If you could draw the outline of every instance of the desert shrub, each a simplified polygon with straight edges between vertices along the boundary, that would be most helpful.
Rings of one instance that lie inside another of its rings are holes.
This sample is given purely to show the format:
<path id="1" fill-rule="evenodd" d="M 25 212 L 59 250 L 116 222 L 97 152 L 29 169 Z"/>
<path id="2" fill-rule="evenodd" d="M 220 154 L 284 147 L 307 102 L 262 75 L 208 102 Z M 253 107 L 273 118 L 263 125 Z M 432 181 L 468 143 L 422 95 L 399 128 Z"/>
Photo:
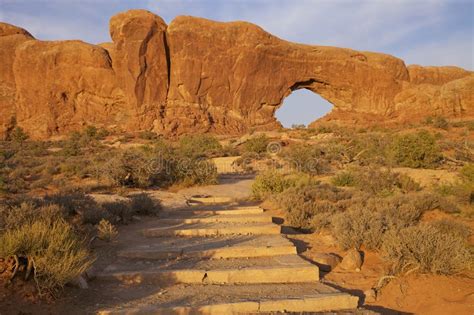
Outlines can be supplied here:
<path id="1" fill-rule="evenodd" d="M 275 199 L 285 213 L 286 222 L 294 227 L 308 229 L 319 229 L 328 226 L 333 214 L 339 212 L 344 211 L 347 206 L 346 201 L 350 199 L 352 195 L 351 193 L 326 184 L 320 184 L 311 182 L 300 184 L 294 184 L 293 187 L 286 190 L 282 193 L 278 194 Z"/>
<path id="2" fill-rule="evenodd" d="M 224 157 L 232 156 L 236 156 L 239 155 L 239 150 L 231 144 L 227 144 L 227 145 L 222 146 L 221 153 L 220 155 Z"/>
<path id="3" fill-rule="evenodd" d="M 344 146 L 344 148 L 341 153 L 351 161 L 357 162 L 358 164 L 363 166 L 374 165 L 385 165 L 389 164 L 388 152 L 390 144 L 393 140 L 393 136 L 389 133 L 375 132 L 370 132 L 370 133 L 351 135 L 348 140 L 350 140 Z"/>
<path id="4" fill-rule="evenodd" d="M 336 186 L 355 186 L 356 184 L 356 179 L 354 174 L 350 171 L 344 171 L 335 175 L 331 180 L 332 184 Z"/>
<path id="5" fill-rule="evenodd" d="M 306 173 L 314 175 L 321 174 L 328 168 L 326 161 L 322 158 L 324 153 L 319 147 L 302 144 L 295 144 L 288 147 L 279 154 L 297 171 Z"/>
<path id="6" fill-rule="evenodd" d="M 372 167 L 365 168 L 361 168 L 356 171 L 356 186 L 363 191 L 369 193 L 373 195 L 384 196 L 391 195 L 398 186 L 399 183 L 397 174 L 389 170 L 383 170 L 378 168 Z"/>
<path id="7" fill-rule="evenodd" d="M 460 175 L 462 179 L 463 180 L 470 183 L 474 183 L 474 163 L 466 163 L 460 170 Z"/>
<path id="8" fill-rule="evenodd" d="M 342 248 L 349 248 L 354 247 L 358 248 L 363 245 L 370 249 L 378 249 L 381 244 L 381 236 L 388 231 L 399 231 L 407 227 L 419 224 L 422 216 L 425 211 L 430 210 L 435 207 L 434 203 L 424 203 L 419 201 L 422 197 L 421 193 L 412 193 L 405 195 L 398 195 L 388 198 L 360 196 L 360 198 L 353 198 L 345 206 L 347 210 L 339 213 L 330 219 L 331 230 L 337 241 Z"/>
<path id="9" fill-rule="evenodd" d="M 364 209 L 354 209 L 342 213 L 336 214 L 332 220 L 332 233 L 339 245 L 344 249 L 355 248 L 359 249 L 363 245 L 370 249 L 377 249 L 380 245 L 381 240 L 384 230 L 383 219 L 381 213 L 377 212 L 368 211 Z"/>
<path id="10" fill-rule="evenodd" d="M 409 176 L 405 174 L 401 173 L 397 173 L 397 181 L 398 181 L 397 185 L 399 189 L 403 192 L 411 192 L 420 191 L 421 187 L 419 183 L 418 183 Z"/>
<path id="11" fill-rule="evenodd" d="M 445 129 L 445 130 L 449 128 L 449 124 L 445 117 L 440 116 L 436 116 L 433 120 L 433 126 L 436 128 Z"/>
<path id="12" fill-rule="evenodd" d="M 105 138 L 105 137 L 109 135 L 109 133 L 106 129 L 102 128 L 98 128 L 94 126 L 87 126 L 84 130 L 82 136 L 86 139 L 83 141 L 92 140 L 101 140 Z"/>
<path id="13" fill-rule="evenodd" d="M 244 152 L 251 152 L 259 154 L 265 153 L 267 149 L 267 147 L 270 142 L 269 138 L 264 134 L 263 134 L 256 136 L 249 139 L 245 142 L 243 146 Z"/>
<path id="14" fill-rule="evenodd" d="M 255 181 L 252 185 L 252 194 L 254 198 L 260 200 L 270 196 L 273 194 L 281 193 L 282 192 L 293 185 L 293 182 L 286 178 L 284 174 L 273 170 L 270 170 L 265 172 L 258 175 L 255 179 Z"/>
<path id="15" fill-rule="evenodd" d="M 178 150 L 180 155 L 191 158 L 211 157 L 219 155 L 222 149 L 222 147 L 216 138 L 210 135 L 204 134 L 197 135 L 188 135 L 181 138 L 179 144 Z"/>
<path id="16" fill-rule="evenodd" d="M 159 165 L 160 161 L 155 157 L 149 153 L 141 149 L 129 149 L 112 156 L 109 160 L 103 167 L 103 172 L 102 176 L 106 178 L 112 185 L 121 186 L 144 187 L 148 187 L 160 182 L 160 179 L 166 178 L 163 168 Z"/>
<path id="17" fill-rule="evenodd" d="M 63 218 L 63 210 L 57 205 L 42 205 L 40 200 L 31 200 L 27 202 L 19 202 L 0 206 L 0 215 L 3 219 L 5 231 L 0 237 L 0 257 L 19 256 L 33 263 L 35 278 L 40 289 L 54 290 L 62 288 L 65 284 L 83 273 L 91 264 L 93 260 L 82 241 L 71 226 Z"/>
<path id="18" fill-rule="evenodd" d="M 158 136 L 155 132 L 149 131 L 143 131 L 139 133 L 139 138 L 145 140 L 155 140 L 159 137 Z"/>
<path id="19" fill-rule="evenodd" d="M 465 181 L 459 181 L 457 182 L 438 185 L 435 187 L 435 191 L 446 198 L 442 201 L 447 202 L 450 198 L 454 201 L 447 204 L 457 210 L 454 203 L 470 204 L 474 203 L 474 183 Z"/>
<path id="20" fill-rule="evenodd" d="M 421 190 L 421 186 L 410 177 L 407 175 L 393 172 L 389 169 L 383 169 L 371 166 L 372 167 L 361 167 L 340 173 L 333 178 L 333 184 L 339 184 L 339 186 L 346 185 L 354 186 L 363 191 L 372 195 L 379 196 L 391 196 L 395 191 L 408 192 L 412 192 Z"/>
<path id="21" fill-rule="evenodd" d="M 462 223 L 449 219 L 442 219 L 436 221 L 430 222 L 431 227 L 432 226 L 444 234 L 451 234 L 455 237 L 457 237 L 461 239 L 467 239 L 471 234 L 470 227 Z"/>
<path id="22" fill-rule="evenodd" d="M 102 177 L 106 178 L 114 186 L 148 187 L 157 185 L 164 186 L 177 183 L 186 186 L 196 185 L 213 184 L 217 182 L 217 169 L 213 163 L 203 158 L 198 158 L 199 153 L 195 150 L 189 147 L 183 152 L 179 150 L 175 152 L 165 143 L 158 142 L 153 148 L 143 148 L 127 150 L 116 155 L 111 158 L 106 162 L 102 171 Z M 193 156 L 186 156 L 185 154 L 195 155 Z"/>
<path id="23" fill-rule="evenodd" d="M 95 126 L 87 126 L 82 132 L 76 131 L 72 132 L 67 140 L 62 143 L 61 147 L 63 148 L 61 152 L 62 155 L 67 157 L 76 156 L 83 154 L 86 149 L 88 149 L 100 147 L 100 140 L 104 139 L 109 133 L 106 129 L 94 127 Z"/>
<path id="24" fill-rule="evenodd" d="M 38 287 L 42 290 L 54 290 L 61 289 L 64 285 L 83 273 L 89 268 L 93 261 L 88 251 L 82 241 L 75 233 L 71 226 L 62 219 L 57 218 L 50 221 L 38 220 L 24 224 L 12 229 L 10 229 L 0 236 L 0 257 L 8 257 L 13 256 L 24 257 L 34 262 L 34 272 Z"/>
<path id="25" fill-rule="evenodd" d="M 1 173 L 0 174 L 0 195 L 7 192 L 8 189 L 7 184 L 7 180 L 5 175 Z"/>
<path id="26" fill-rule="evenodd" d="M 114 218 L 118 221 L 126 223 L 126 222 L 130 221 L 134 213 L 133 208 L 132 210 L 131 205 L 129 202 L 121 201 L 115 201 L 113 202 L 107 202 L 102 204 L 102 207 Z"/>
<path id="27" fill-rule="evenodd" d="M 0 214 L 4 228 L 8 230 L 17 229 L 24 225 L 31 225 L 37 221 L 51 222 L 63 217 L 63 210 L 57 205 L 47 205 L 41 206 L 41 201 L 37 200 L 26 200 L 8 205 L 4 204 L 0 206 Z"/>
<path id="28" fill-rule="evenodd" d="M 427 131 L 420 131 L 416 133 L 400 135 L 394 140 L 390 148 L 390 152 L 393 159 L 396 164 L 402 166 L 414 168 L 425 168 L 436 167 L 441 162 L 442 158 L 441 152 L 436 143 L 436 138 Z"/>
<path id="29" fill-rule="evenodd" d="M 14 142 L 20 143 L 27 140 L 29 137 L 26 133 L 22 128 L 17 126 L 10 132 L 8 136 L 9 140 L 13 141 Z"/>
<path id="30" fill-rule="evenodd" d="M 203 159 L 182 159 L 174 168 L 172 174 L 172 180 L 174 183 L 178 183 L 186 187 L 196 185 L 217 184 L 217 169 L 214 163 L 210 161 Z"/>
<path id="31" fill-rule="evenodd" d="M 474 131 L 474 121 L 468 121 L 467 123 L 466 121 L 466 126 L 469 131 Z"/>
<path id="32" fill-rule="evenodd" d="M 64 210 L 66 215 L 70 215 L 81 214 L 87 211 L 96 211 L 99 209 L 99 205 L 95 201 L 93 198 L 87 195 L 83 192 L 79 190 L 73 189 L 64 189 L 59 192 L 51 195 L 46 195 L 44 198 L 44 202 L 47 204 L 54 204 L 60 206 Z"/>
<path id="33" fill-rule="evenodd" d="M 118 234 L 116 227 L 107 220 L 106 219 L 102 219 L 99 223 L 97 228 L 98 238 L 100 239 L 108 242 L 114 239 Z"/>
<path id="34" fill-rule="evenodd" d="M 407 270 L 416 269 L 421 272 L 440 274 L 452 274 L 471 267 L 473 258 L 472 254 L 467 247 L 465 239 L 452 233 L 446 233 L 438 227 L 428 224 L 424 224 L 419 226 L 413 226 L 405 228 L 400 231 L 389 231 L 384 235 L 383 240 L 382 249 L 386 258 L 392 263 L 393 272 L 406 272 Z"/>
<path id="35" fill-rule="evenodd" d="M 130 196 L 131 202 L 131 207 L 136 214 L 149 215 L 156 215 L 161 209 L 161 204 L 157 201 L 156 201 L 149 197 L 149 195 L 145 193 L 139 193 L 141 194 L 137 194 Z"/>
<path id="36" fill-rule="evenodd" d="M 66 157 L 77 156 L 81 154 L 82 152 L 82 148 L 81 137 L 80 133 L 76 132 L 72 132 L 67 140 L 63 142 L 61 154 Z"/>
<path id="37" fill-rule="evenodd" d="M 252 172 L 253 170 L 253 166 L 252 164 L 256 161 L 261 160 L 263 156 L 254 152 L 246 152 L 242 154 L 240 158 L 239 158 L 234 162 L 236 166 L 240 167 L 244 172 Z"/>
<path id="38" fill-rule="evenodd" d="M 424 212 L 422 208 L 417 208 L 413 203 L 409 202 L 407 198 L 399 198 L 395 197 L 388 201 L 382 207 L 378 212 L 382 213 L 383 219 L 383 223 L 386 230 L 399 230 L 406 227 L 416 225 L 420 220 Z M 370 211 L 370 209 L 366 209 L 366 211 Z M 374 200 L 377 202 L 377 199 Z"/>
<path id="39" fill-rule="evenodd" d="M 442 203 L 443 205 L 442 197 L 437 194 L 429 192 L 420 192 L 420 193 L 408 195 L 407 197 L 414 206 L 424 212 L 427 211 L 433 210 L 439 208 L 441 208 Z M 443 210 L 445 209 L 440 209 Z"/>

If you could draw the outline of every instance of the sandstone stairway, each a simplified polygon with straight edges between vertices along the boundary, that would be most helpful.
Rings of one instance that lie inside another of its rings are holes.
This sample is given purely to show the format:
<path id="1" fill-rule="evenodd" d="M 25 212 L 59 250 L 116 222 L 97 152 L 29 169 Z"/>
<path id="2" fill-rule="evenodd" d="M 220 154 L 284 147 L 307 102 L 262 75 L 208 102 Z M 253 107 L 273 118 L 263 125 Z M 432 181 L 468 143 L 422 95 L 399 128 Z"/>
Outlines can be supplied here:
<path id="1" fill-rule="evenodd" d="M 280 233 L 280 227 L 272 222 L 272 218 L 259 207 L 248 207 L 226 208 L 221 209 L 179 210 L 164 212 L 152 227 L 142 230 L 143 240 L 137 245 L 132 244 L 118 252 L 115 261 L 97 274 L 97 281 L 114 282 L 128 290 L 143 286 L 163 289 L 152 297 L 118 305 L 98 312 L 102 314 L 243 314 L 285 312 L 320 312 L 346 310 L 353 310 L 357 308 L 358 298 L 338 291 L 319 282 L 319 268 L 298 256 L 294 245 Z"/>

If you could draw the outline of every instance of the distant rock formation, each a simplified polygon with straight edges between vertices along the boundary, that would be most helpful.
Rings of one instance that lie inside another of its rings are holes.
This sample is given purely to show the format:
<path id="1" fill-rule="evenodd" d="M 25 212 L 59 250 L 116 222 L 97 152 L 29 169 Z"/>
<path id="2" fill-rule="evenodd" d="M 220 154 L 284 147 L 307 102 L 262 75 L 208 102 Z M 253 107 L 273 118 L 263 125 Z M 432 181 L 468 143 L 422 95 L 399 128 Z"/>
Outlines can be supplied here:
<path id="1" fill-rule="evenodd" d="M 390 55 L 331 47 L 302 45 L 281 40 L 253 24 L 242 22 L 223 23 L 187 16 L 179 16 L 168 25 L 158 16 L 144 10 L 131 10 L 111 17 L 110 32 L 113 43 L 93 45 L 78 41 L 36 41 L 26 30 L 0 22 L 0 137 L 5 138 L 13 126 L 20 126 L 32 137 L 37 139 L 60 135 L 92 125 L 126 131 L 152 130 L 165 135 L 178 135 L 190 132 L 211 132 L 223 134 L 240 134 L 251 130 L 271 130 L 281 126 L 274 116 L 275 111 L 292 91 L 305 88 L 317 93 L 334 105 L 333 111 L 322 119 L 346 122 L 373 123 L 417 121 L 427 116 L 439 115 L 466 119 L 474 117 L 474 73 L 457 67 L 437 67 L 405 66 L 403 61 Z"/>

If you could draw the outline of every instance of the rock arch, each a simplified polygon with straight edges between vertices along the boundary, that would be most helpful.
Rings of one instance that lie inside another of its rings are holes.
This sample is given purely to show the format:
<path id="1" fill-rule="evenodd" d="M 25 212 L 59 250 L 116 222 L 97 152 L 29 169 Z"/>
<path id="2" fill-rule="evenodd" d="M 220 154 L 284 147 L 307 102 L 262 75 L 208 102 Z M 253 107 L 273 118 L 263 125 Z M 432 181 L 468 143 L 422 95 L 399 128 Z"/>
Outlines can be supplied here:
<path id="1" fill-rule="evenodd" d="M 311 123 L 320 119 L 326 115 L 334 109 L 334 105 L 329 102 L 322 96 L 304 85 L 293 87 L 290 93 L 284 97 L 281 104 L 277 106 L 274 115 L 278 122 L 282 124 L 286 128 L 291 128 L 296 125 L 300 127 L 303 125 L 307 127 Z"/>
<path id="2" fill-rule="evenodd" d="M 145 10 L 131 10 L 117 15 L 111 19 L 110 28 L 113 43 L 93 45 L 77 41 L 44 42 L 35 40 L 26 30 L 0 22 L 0 54 L 2 61 L 0 76 L 0 138 L 4 137 L 16 123 L 34 138 L 45 138 L 80 129 L 88 124 L 128 131 L 152 130 L 165 135 L 178 135 L 190 132 L 209 132 L 231 134 L 240 134 L 250 130 L 267 130 L 280 127 L 273 114 L 290 90 L 303 87 L 316 92 L 335 106 L 327 120 L 354 121 L 400 122 L 424 118 L 427 114 L 468 119 L 474 117 L 474 72 L 454 67 L 406 67 L 403 61 L 390 55 L 332 47 L 304 45 L 288 42 L 271 35 L 256 25 L 244 22 L 218 22 L 187 16 L 177 17 L 168 25 L 159 17 Z"/>

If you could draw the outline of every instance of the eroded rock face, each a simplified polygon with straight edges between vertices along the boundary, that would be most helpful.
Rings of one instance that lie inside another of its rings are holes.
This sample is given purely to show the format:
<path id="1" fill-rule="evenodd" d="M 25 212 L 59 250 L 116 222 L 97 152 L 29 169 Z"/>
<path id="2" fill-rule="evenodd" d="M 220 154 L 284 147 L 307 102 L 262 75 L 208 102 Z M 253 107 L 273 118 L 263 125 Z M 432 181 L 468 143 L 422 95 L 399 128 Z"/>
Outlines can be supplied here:
<path id="1" fill-rule="evenodd" d="M 44 138 L 57 134 L 65 134 L 73 130 L 80 130 L 86 125 L 106 126 L 120 122 L 126 122 L 134 118 L 124 99 L 124 92 L 119 88 L 109 55 L 105 49 L 78 41 L 47 42 L 32 40 L 19 45 L 16 49 L 16 55 L 13 67 L 16 85 L 16 119 L 18 124 L 29 134 L 36 138 Z"/>
<path id="2" fill-rule="evenodd" d="M 124 91 L 127 97 L 127 102 L 135 109 L 136 120 L 130 122 L 128 129 L 150 129 L 159 118 L 159 114 L 166 102 L 168 87 L 168 79 L 169 69 L 166 38 L 166 23 L 159 17 L 147 11 L 141 10 L 130 10 L 114 16 L 110 21 L 110 34 L 115 46 L 115 51 L 113 57 L 113 66 L 120 86 Z"/>
<path id="3" fill-rule="evenodd" d="M 402 83 L 409 81 L 409 74 L 402 60 L 387 55 L 336 48 L 295 44 L 281 40 L 267 33 L 257 26 L 244 22 L 220 23 L 194 17 L 178 17 L 168 26 L 168 37 L 172 66 L 165 129 L 171 131 L 198 127 L 201 131 L 230 132 L 244 132 L 250 128 L 263 129 L 274 128 L 280 125 L 274 118 L 274 112 L 291 91 L 302 88 L 306 88 L 319 94 L 333 104 L 337 109 L 345 111 L 359 111 L 367 113 L 385 113 L 392 109 L 394 97 L 402 90 Z"/>
<path id="4" fill-rule="evenodd" d="M 4 138 L 15 123 L 15 97 L 16 89 L 15 78 L 13 72 L 13 62 L 15 58 L 15 49 L 21 44 L 26 41 L 34 39 L 32 35 L 25 30 L 5 23 L 0 23 L 0 106 L 0 139 Z"/>
<path id="5" fill-rule="evenodd" d="M 238 134 L 254 129 L 269 130 L 280 126 L 274 115 L 284 98 L 297 89 L 305 88 L 319 94 L 334 105 L 334 110 L 324 120 L 367 123 L 416 121 L 430 115 L 465 118 L 474 117 L 474 73 L 455 67 L 434 67 L 406 66 L 402 60 L 389 55 L 331 47 L 302 45 L 282 40 L 249 23 L 241 22 L 221 23 L 193 17 L 178 17 L 167 26 L 161 18 L 145 10 L 131 10 L 114 16 L 110 22 L 110 31 L 113 43 L 92 45 L 78 41 L 45 42 L 36 40 L 25 30 L 0 22 L 0 136 L 4 138 L 15 122 L 34 138 L 44 138 L 82 129 L 87 124 L 130 131 L 151 130 L 167 135 L 176 135 L 192 132 L 208 132 Z"/>

